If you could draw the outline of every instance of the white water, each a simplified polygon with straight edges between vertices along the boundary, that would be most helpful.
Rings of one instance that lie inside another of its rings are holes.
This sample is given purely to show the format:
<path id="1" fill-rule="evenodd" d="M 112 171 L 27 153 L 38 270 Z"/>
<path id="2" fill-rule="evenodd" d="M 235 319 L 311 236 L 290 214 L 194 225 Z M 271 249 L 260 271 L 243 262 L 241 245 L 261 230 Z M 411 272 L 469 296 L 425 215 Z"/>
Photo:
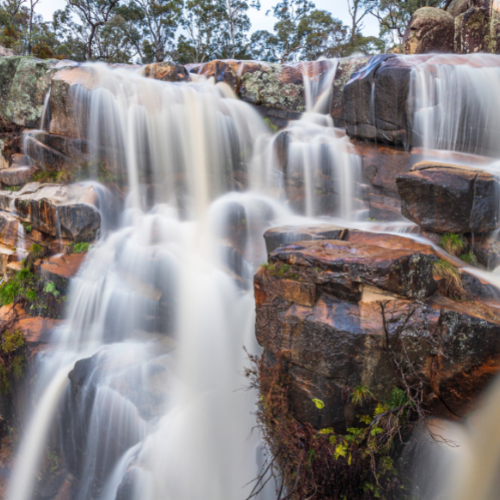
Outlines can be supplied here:
<path id="1" fill-rule="evenodd" d="M 254 303 L 251 281 L 256 268 L 267 258 L 262 233 L 277 220 L 291 220 L 294 216 L 288 204 L 287 180 L 297 175 L 306 187 L 304 199 L 298 201 L 299 211 L 308 215 L 327 213 L 353 217 L 356 171 L 360 167 L 342 134 L 332 129 L 329 117 L 312 112 L 288 129 L 290 168 L 285 172 L 275 159 L 274 139 L 260 116 L 244 103 L 233 98 L 228 86 L 210 83 L 170 84 L 144 78 L 137 73 L 98 64 L 84 67 L 95 74 L 97 88 L 90 92 L 77 85 L 72 87 L 74 103 L 89 119 L 80 134 L 89 141 L 91 170 L 96 178 L 103 164 L 115 175 L 125 175 L 128 183 L 127 198 L 115 230 L 105 220 L 101 239 L 91 250 L 78 276 L 72 281 L 66 322 L 54 334 L 52 349 L 41 357 L 38 377 L 40 386 L 50 388 L 41 394 L 19 452 L 8 496 L 10 500 L 30 500 L 42 455 L 55 426 L 59 427 L 56 447 L 61 448 L 63 466 L 79 479 L 75 498 L 111 500 L 130 483 L 127 495 L 138 500 L 245 500 L 263 462 L 263 450 L 252 413 L 256 395 L 243 389 L 248 383 L 243 374 L 248 362 L 243 346 L 253 353 L 259 352 L 254 335 Z M 310 97 L 324 103 L 331 92 L 322 85 L 311 86 Z M 97 184 L 101 208 L 112 203 L 109 193 Z M 70 388 L 65 389 L 68 371 L 78 359 Z M 324 206 L 316 205 L 317 189 L 324 189 Z M 258 498 L 273 498 L 272 484 Z M 335 63 L 328 73 L 330 87 Z"/>
<path id="2" fill-rule="evenodd" d="M 129 483 L 129 497 L 138 500 L 244 500 L 253 486 L 244 486 L 257 475 L 264 452 L 257 433 L 252 431 L 255 394 L 241 390 L 247 383 L 242 373 L 247 362 L 243 347 L 259 353 L 253 333 L 254 313 L 251 279 L 256 268 L 266 257 L 262 234 L 271 224 L 307 221 L 318 215 L 339 216 L 342 224 L 380 231 L 408 231 L 408 224 L 375 224 L 358 222 L 364 205 L 358 200 L 361 163 L 344 134 L 332 127 L 331 117 L 324 115 L 337 62 L 330 62 L 327 80 L 306 81 L 306 114 L 274 137 L 254 110 L 232 97 L 229 87 L 202 81 L 191 84 L 171 84 L 146 79 L 133 72 L 96 65 L 86 67 L 97 75 L 98 88 L 91 92 L 75 85 L 73 99 L 88 112 L 89 121 L 79 133 L 89 141 L 93 175 L 98 177 L 100 161 L 116 174 L 125 175 L 128 183 L 127 201 L 116 225 L 106 226 L 101 239 L 89 254 L 79 276 L 72 282 L 67 322 L 54 333 L 53 347 L 40 359 L 39 378 L 40 398 L 21 445 L 9 492 L 9 500 L 31 499 L 44 448 L 60 416 L 59 442 L 64 466 L 79 478 L 76 499 L 112 500 Z M 415 103 L 414 131 L 424 147 L 493 154 L 497 121 L 497 59 L 477 55 L 453 60 L 460 69 L 436 58 L 413 70 L 412 97 Z M 68 366 L 91 357 L 77 395 L 66 389 Z M 491 447 L 492 458 L 499 450 L 495 439 L 477 441 Z M 465 482 L 462 490 L 450 498 L 469 499 Z M 472 451 L 463 460 L 465 467 L 476 460 Z M 101 207 L 112 202 L 103 189 Z M 496 274 L 484 273 L 480 275 L 496 284 Z M 260 498 L 273 498 L 273 485 Z M 449 96 L 448 87 L 456 93 L 455 103 Z M 473 105 L 480 110 L 477 116 L 470 114 Z M 494 159 L 487 168 L 497 169 Z M 469 475 L 457 473 L 466 482 Z"/>

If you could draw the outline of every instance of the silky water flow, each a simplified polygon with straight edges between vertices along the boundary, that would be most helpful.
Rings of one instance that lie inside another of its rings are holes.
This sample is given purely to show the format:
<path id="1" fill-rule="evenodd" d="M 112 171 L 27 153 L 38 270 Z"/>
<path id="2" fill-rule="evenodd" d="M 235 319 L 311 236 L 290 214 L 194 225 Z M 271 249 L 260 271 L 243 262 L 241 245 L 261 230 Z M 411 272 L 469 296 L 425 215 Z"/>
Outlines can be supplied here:
<path id="1" fill-rule="evenodd" d="M 71 285 L 66 321 L 54 332 L 51 348 L 39 355 L 36 410 L 26 425 L 8 491 L 8 500 L 28 500 L 34 497 L 41 460 L 50 451 L 59 456 L 68 472 L 78 479 L 77 499 L 114 500 L 118 497 L 140 500 L 244 500 L 266 457 L 252 415 L 257 395 L 246 389 L 247 354 L 260 352 L 254 336 L 253 273 L 267 259 L 262 233 L 277 221 L 310 220 L 301 218 L 322 213 L 354 217 L 355 180 L 360 165 L 342 134 L 332 128 L 331 118 L 312 109 L 304 118 L 281 133 L 286 136 L 288 166 L 277 160 L 277 139 L 254 109 L 233 97 L 228 86 L 199 78 L 197 83 L 167 83 L 145 78 L 138 72 L 96 64 L 81 68 L 93 74 L 93 89 L 72 85 L 72 105 L 84 115 L 79 134 L 89 143 L 90 171 L 96 179 L 103 164 L 126 180 L 128 194 L 116 223 L 103 207 L 101 234 Z M 309 102 L 328 101 L 334 71 L 330 65 L 326 90 L 318 83 L 309 87 Z M 113 206 L 113 193 L 93 180 L 102 207 Z M 306 186 L 304 199 L 290 200 L 290 179 Z M 274 498 L 272 484 L 259 498 Z M 319 191 L 324 199 L 323 205 L 314 203 Z M 50 110 L 44 110 L 44 122 L 50 119 Z"/>

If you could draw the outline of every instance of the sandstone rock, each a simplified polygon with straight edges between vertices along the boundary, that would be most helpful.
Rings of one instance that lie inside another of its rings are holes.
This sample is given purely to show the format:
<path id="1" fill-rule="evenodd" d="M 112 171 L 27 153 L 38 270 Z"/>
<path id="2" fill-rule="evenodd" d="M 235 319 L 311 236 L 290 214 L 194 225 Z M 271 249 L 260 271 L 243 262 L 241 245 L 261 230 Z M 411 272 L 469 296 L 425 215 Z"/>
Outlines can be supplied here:
<path id="1" fill-rule="evenodd" d="M 63 254 L 53 256 L 46 260 L 37 263 L 38 272 L 49 281 L 54 282 L 57 288 L 63 292 L 68 290 L 70 279 L 76 275 L 86 256 L 85 252 L 77 254 L 71 254 L 67 255 Z"/>
<path id="2" fill-rule="evenodd" d="M 432 260 L 426 255 L 403 249 L 390 250 L 379 247 L 335 240 L 300 242 L 282 247 L 271 253 L 269 260 L 270 264 L 283 265 L 287 266 L 285 275 L 301 277 L 304 272 L 313 274 L 307 276 L 307 281 L 312 281 L 321 289 L 347 300 L 357 300 L 362 290 L 362 285 L 370 285 L 408 297 L 423 298 L 433 294 L 437 287 L 432 277 Z"/>
<path id="3" fill-rule="evenodd" d="M 9 328 L 14 331 L 19 329 L 22 333 L 29 349 L 35 349 L 42 345 L 50 343 L 50 337 L 53 329 L 62 323 L 62 320 L 40 317 L 29 316 L 19 303 L 15 307 L 11 304 L 0 308 L 0 320 L 5 324 L 9 324 Z"/>
<path id="4" fill-rule="evenodd" d="M 228 60 L 215 60 L 207 63 L 196 65 L 188 65 L 192 66 L 191 71 L 199 75 L 203 75 L 207 78 L 214 78 L 215 83 L 224 82 L 236 93 L 240 82 L 239 75 L 240 77 L 240 69 L 243 68 L 244 62 L 242 61 Z"/>
<path id="5" fill-rule="evenodd" d="M 82 184 L 64 185 L 29 183 L 17 192 L 11 192 L 0 191 L 0 205 L 4 210 L 11 211 L 13 206 L 22 219 L 30 223 L 33 228 L 55 237 L 61 236 L 76 241 L 86 241 L 94 239 L 100 226 L 100 216 L 98 208 L 98 197 L 92 186 Z"/>
<path id="6" fill-rule="evenodd" d="M 447 10 L 448 13 L 454 18 L 463 13 L 468 9 L 468 0 L 453 0 L 450 4 Z"/>
<path id="7" fill-rule="evenodd" d="M 403 41 L 405 54 L 422 54 L 434 52 L 440 52 L 449 53 L 453 52 L 454 46 L 454 19 L 452 15 L 441 9 L 432 7 L 424 7 L 417 10 L 412 16 L 407 26 Z"/>
<path id="8" fill-rule="evenodd" d="M 486 8 L 473 6 L 466 11 L 455 18 L 455 29 L 454 52 L 461 54 L 465 54 L 481 52 L 490 52 L 489 48 L 490 39 L 489 35 L 490 27 L 490 19 Z"/>
<path id="9" fill-rule="evenodd" d="M 19 234 L 19 226 L 20 222 L 18 217 L 9 213 L 0 210 L 0 240 L 2 244 L 11 247 L 16 247 Z"/>
<path id="10" fill-rule="evenodd" d="M 31 180 L 33 176 L 39 169 L 35 166 L 14 166 L 7 169 L 0 170 L 0 182 L 8 186 L 20 186 L 25 184 Z"/>
<path id="11" fill-rule="evenodd" d="M 45 170 L 59 170 L 72 168 L 74 163 L 72 159 L 64 155 L 59 151 L 42 143 L 36 138 L 39 134 L 33 134 L 25 134 L 25 139 L 24 143 L 26 151 L 33 163 Z"/>
<path id="12" fill-rule="evenodd" d="M 398 382 L 384 350 L 387 346 L 380 303 L 386 303 L 386 320 L 392 353 L 408 356 L 415 374 L 427 383 L 429 400 L 437 396 L 441 412 L 447 412 L 448 417 L 464 415 L 471 410 L 475 397 L 500 369 L 500 313 L 482 301 L 457 302 L 435 294 L 419 300 L 405 299 L 381 288 L 374 278 L 379 272 L 375 248 L 390 260 L 393 247 L 408 247 L 413 250 L 399 250 L 406 256 L 425 255 L 417 250 L 427 250 L 426 257 L 432 261 L 432 247 L 396 235 L 384 235 L 352 230 L 346 238 L 363 242 L 358 244 L 336 241 L 300 242 L 276 251 L 271 255 L 270 266 L 261 269 L 255 277 L 256 335 L 268 364 L 280 358 L 285 360 L 290 382 L 289 398 L 295 418 L 319 428 L 332 427 L 338 432 L 345 432 L 346 428 L 355 425 L 359 408 L 354 407 L 349 396 L 351 390 L 360 384 L 368 388 L 377 400 L 387 398 Z M 351 286 L 337 267 L 341 244 L 345 253 L 351 252 L 348 265 L 364 269 L 358 277 L 370 275 L 370 283 L 362 279 L 358 294 L 345 294 L 345 290 Z M 397 343 L 393 336 L 406 323 Z M 324 408 L 317 408 L 313 399 L 323 400 Z M 335 252 L 326 250 L 329 245 L 336 248 Z M 329 289 L 324 285 L 328 279 L 332 285 Z M 378 241 L 378 247 L 365 244 Z M 280 254 L 286 258 L 279 261 Z"/>
<path id="13" fill-rule="evenodd" d="M 361 141 L 354 141 L 355 152 L 362 157 L 362 167 L 363 173 L 367 180 L 374 186 L 388 192 L 397 194 L 396 176 L 408 172 L 412 165 L 412 155 L 407 151 L 402 148 L 389 147 L 389 146 Z"/>
<path id="14" fill-rule="evenodd" d="M 12 155 L 11 160 L 11 166 L 15 167 L 28 166 L 31 164 L 28 156 L 24 154 L 16 153 Z"/>
<path id="15" fill-rule="evenodd" d="M 52 79 L 51 90 L 49 102 L 51 112 L 49 130 L 50 134 L 55 134 L 77 138 L 85 139 L 87 134 L 88 114 L 88 107 L 86 101 L 86 96 L 84 92 L 76 92 L 79 88 L 91 91 L 97 86 L 97 79 L 93 70 L 87 67 L 76 66 L 71 68 L 64 68 L 56 72 Z"/>
<path id="16" fill-rule="evenodd" d="M 190 80 L 189 74 L 185 67 L 179 64 L 175 64 L 170 62 L 162 62 L 158 63 L 149 64 L 143 67 L 143 72 L 146 77 L 164 81 L 175 82 L 185 82 Z"/>
<path id="17" fill-rule="evenodd" d="M 438 233 L 481 233 L 496 230 L 499 226 L 499 188 L 498 181 L 490 174 L 476 169 L 432 162 L 422 162 L 412 167 L 412 171 L 397 178 L 397 184 L 402 203 L 402 214 L 426 230 Z"/>
<path id="18" fill-rule="evenodd" d="M 346 131 L 349 136 L 362 139 L 377 140 L 393 144 L 408 144 L 410 139 L 408 125 L 410 114 L 408 108 L 408 95 L 411 67 L 419 60 L 414 58 L 406 58 L 391 54 L 386 54 L 372 57 L 368 63 L 353 75 L 344 88 L 344 117 L 346 125 Z"/>
<path id="19" fill-rule="evenodd" d="M 348 58 L 342 58 L 339 62 L 337 67 L 333 84 L 333 91 L 330 115 L 331 115 L 334 121 L 334 126 L 339 127 L 345 127 L 344 112 L 344 87 L 354 73 L 367 64 L 369 60 L 369 57 L 350 57 Z"/>
<path id="20" fill-rule="evenodd" d="M 269 229 L 264 233 L 264 237 L 266 244 L 266 249 L 269 254 L 279 247 L 298 241 L 324 240 L 329 239 L 342 240 L 348 232 L 348 229 L 328 224 L 319 224 L 312 226 L 281 226 Z"/>

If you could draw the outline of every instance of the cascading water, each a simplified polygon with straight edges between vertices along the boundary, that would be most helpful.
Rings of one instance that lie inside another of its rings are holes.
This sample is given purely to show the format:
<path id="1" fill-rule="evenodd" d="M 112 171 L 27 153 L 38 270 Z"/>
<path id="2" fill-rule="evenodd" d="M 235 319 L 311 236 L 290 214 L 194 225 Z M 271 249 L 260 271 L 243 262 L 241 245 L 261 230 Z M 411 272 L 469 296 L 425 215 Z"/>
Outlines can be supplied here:
<path id="1" fill-rule="evenodd" d="M 353 184 L 357 162 L 341 134 L 331 128 L 330 118 L 306 114 L 305 119 L 284 131 L 289 137 L 288 171 L 275 159 L 275 141 L 259 115 L 244 103 L 232 98 L 228 86 L 206 82 L 175 84 L 146 79 L 136 72 L 97 64 L 82 68 L 92 74 L 93 91 L 74 84 L 71 100 L 85 118 L 79 125 L 81 137 L 88 141 L 90 171 L 97 177 L 104 166 L 118 178 L 128 179 L 127 201 L 117 223 L 109 224 L 104 216 L 101 238 L 91 250 L 78 276 L 72 281 L 66 322 L 55 332 L 51 349 L 39 356 L 39 399 L 20 448 L 8 494 L 9 500 L 33 499 L 37 473 L 46 447 L 56 447 L 66 469 L 79 481 L 73 485 L 75 498 L 156 500 L 243 499 L 247 497 L 265 456 L 256 431 L 252 433 L 255 394 L 244 390 L 245 347 L 251 352 L 259 351 L 253 334 L 254 304 L 250 283 L 256 267 L 267 258 L 261 233 L 276 220 L 290 220 L 288 179 L 298 167 L 306 190 L 303 214 L 336 213 L 351 218 L 356 194 Z M 112 203 L 105 188 L 94 182 L 102 208 Z M 316 205 L 318 183 L 327 183 L 322 205 Z"/>
<path id="2" fill-rule="evenodd" d="M 429 57 L 414 66 L 411 76 L 409 103 L 413 111 L 413 143 L 428 149 L 434 149 L 459 151 L 496 157 L 500 155 L 497 137 L 500 131 L 500 94 L 498 90 L 500 83 L 500 69 L 498 56 L 490 54 L 458 55 L 445 54 Z"/>
<path id="3" fill-rule="evenodd" d="M 312 221 L 315 216 L 339 216 L 343 225 L 386 232 L 394 231 L 398 224 L 360 223 L 364 215 L 360 192 L 361 161 L 343 131 L 335 128 L 327 112 L 337 61 L 322 61 L 303 67 L 307 112 L 274 136 L 254 109 L 233 97 L 230 87 L 198 77 L 195 83 L 172 84 L 145 78 L 138 72 L 96 64 L 83 66 L 93 85 L 72 85 L 72 103 L 81 118 L 77 125 L 79 137 L 88 143 L 88 171 L 96 179 L 105 171 L 118 183 L 125 184 L 127 196 L 119 215 L 113 214 L 113 196 L 94 180 L 102 213 L 101 237 L 89 253 L 77 277 L 72 281 L 66 322 L 55 331 L 51 348 L 39 356 L 37 410 L 30 420 L 18 454 L 7 499 L 26 500 L 36 497 L 36 477 L 46 448 L 55 449 L 72 478 L 73 498 L 108 500 L 244 500 L 248 495 L 267 453 L 253 429 L 255 394 L 244 391 L 246 355 L 242 347 L 258 352 L 253 330 L 254 310 L 251 281 L 256 269 L 266 258 L 262 234 L 271 224 Z M 446 159 L 453 150 L 489 155 L 491 161 L 469 155 L 463 163 L 480 162 L 482 168 L 496 169 L 497 95 L 493 82 L 500 77 L 498 56 L 432 56 L 412 69 L 413 140 L 426 148 L 439 149 Z M 273 485 L 260 493 L 260 498 L 274 498 Z M 495 273 L 478 273 L 495 284 Z M 43 128 L 52 116 L 45 110 Z M 399 223 L 403 231 L 410 225 Z"/>

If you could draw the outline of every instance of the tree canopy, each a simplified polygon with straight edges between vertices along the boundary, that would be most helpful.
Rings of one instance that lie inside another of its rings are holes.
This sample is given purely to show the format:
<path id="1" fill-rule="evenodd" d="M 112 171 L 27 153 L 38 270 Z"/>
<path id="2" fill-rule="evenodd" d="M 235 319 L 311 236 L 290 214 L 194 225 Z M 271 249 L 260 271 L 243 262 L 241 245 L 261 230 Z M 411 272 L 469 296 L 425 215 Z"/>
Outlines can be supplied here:
<path id="1" fill-rule="evenodd" d="M 183 63 L 200 63 L 215 59 L 253 59 L 284 63 L 323 58 L 344 57 L 354 53 L 373 54 L 384 52 L 399 44 L 412 14 L 420 7 L 427 6 L 447 8 L 450 0 L 345 0 L 351 20 L 346 24 L 328 11 L 317 9 L 312 0 L 279 0 L 265 13 L 274 20 L 273 30 L 252 30 L 250 16 L 252 9 L 261 9 L 260 0 L 66 0 L 65 8 L 55 12 L 52 21 L 44 20 L 36 11 L 43 0 L 0 0 L 0 45 L 18 54 L 31 55 L 41 58 L 71 59 L 77 61 L 104 61 L 112 63 L 146 63 L 168 61 Z M 380 32 L 378 37 L 363 35 L 364 23 L 370 15 L 379 21 Z"/>

